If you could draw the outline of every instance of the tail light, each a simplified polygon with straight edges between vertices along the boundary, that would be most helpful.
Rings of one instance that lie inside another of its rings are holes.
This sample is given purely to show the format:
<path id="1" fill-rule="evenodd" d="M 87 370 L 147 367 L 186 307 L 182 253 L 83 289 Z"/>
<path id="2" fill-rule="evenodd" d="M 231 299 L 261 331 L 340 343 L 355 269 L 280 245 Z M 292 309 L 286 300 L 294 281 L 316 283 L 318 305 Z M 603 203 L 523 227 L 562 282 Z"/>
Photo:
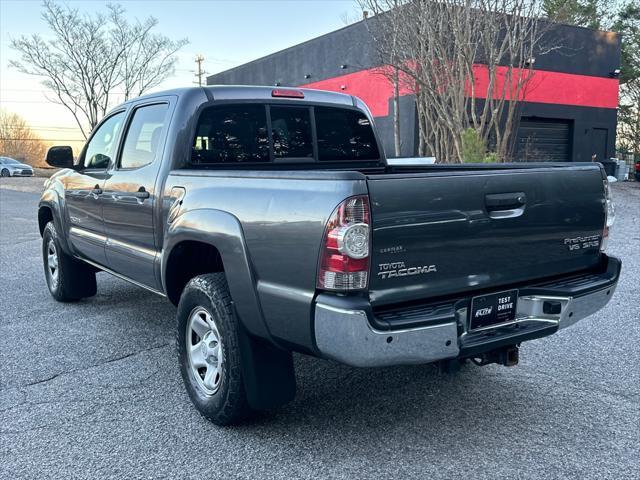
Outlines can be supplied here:
<path id="1" fill-rule="evenodd" d="M 317 288 L 321 289 L 339 291 L 348 291 L 366 289 L 368 284 L 370 252 L 370 211 L 368 197 L 364 195 L 351 197 L 342 202 L 333 212 L 326 225 L 319 262 Z"/>
<path id="2" fill-rule="evenodd" d="M 600 250 L 603 251 L 605 250 L 607 246 L 610 228 L 612 227 L 615 222 L 615 208 L 608 180 L 603 180 L 605 197 L 605 224 L 603 229 L 602 240 Z"/>

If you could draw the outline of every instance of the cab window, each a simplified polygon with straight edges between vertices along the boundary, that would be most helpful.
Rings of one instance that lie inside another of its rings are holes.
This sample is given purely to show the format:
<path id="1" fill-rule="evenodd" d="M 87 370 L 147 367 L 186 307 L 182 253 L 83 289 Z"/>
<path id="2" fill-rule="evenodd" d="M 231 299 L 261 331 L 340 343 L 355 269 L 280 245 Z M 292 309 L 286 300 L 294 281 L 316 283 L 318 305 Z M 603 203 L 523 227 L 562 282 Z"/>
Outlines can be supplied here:
<path id="1" fill-rule="evenodd" d="M 360 111 L 329 107 L 315 107 L 315 116 L 317 133 L 318 155 L 320 161 L 377 160 L 380 156 L 370 120 Z"/>
<path id="2" fill-rule="evenodd" d="M 207 108 L 200 117 L 192 150 L 192 162 L 200 164 L 211 164 L 269 162 L 269 141 L 266 114 L 264 105 L 227 105 Z"/>
<path id="3" fill-rule="evenodd" d="M 271 120 L 271 129 L 273 150 L 273 154 L 275 158 L 283 159 L 288 158 L 313 158 L 312 129 L 311 131 L 310 109 L 306 107 L 280 106 L 271 106 L 270 110 Z"/>

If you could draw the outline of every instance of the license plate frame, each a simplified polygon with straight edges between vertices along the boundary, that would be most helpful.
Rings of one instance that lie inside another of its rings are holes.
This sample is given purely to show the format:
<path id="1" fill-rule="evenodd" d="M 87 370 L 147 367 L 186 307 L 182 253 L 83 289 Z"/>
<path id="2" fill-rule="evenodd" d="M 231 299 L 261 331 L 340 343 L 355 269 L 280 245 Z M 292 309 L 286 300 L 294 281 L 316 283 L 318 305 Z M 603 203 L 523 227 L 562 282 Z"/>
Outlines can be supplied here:
<path id="1" fill-rule="evenodd" d="M 493 328 L 502 325 L 513 323 L 516 321 L 518 295 L 519 291 L 515 289 L 476 296 L 472 298 L 470 311 L 468 321 L 468 330 L 469 332 Z"/>

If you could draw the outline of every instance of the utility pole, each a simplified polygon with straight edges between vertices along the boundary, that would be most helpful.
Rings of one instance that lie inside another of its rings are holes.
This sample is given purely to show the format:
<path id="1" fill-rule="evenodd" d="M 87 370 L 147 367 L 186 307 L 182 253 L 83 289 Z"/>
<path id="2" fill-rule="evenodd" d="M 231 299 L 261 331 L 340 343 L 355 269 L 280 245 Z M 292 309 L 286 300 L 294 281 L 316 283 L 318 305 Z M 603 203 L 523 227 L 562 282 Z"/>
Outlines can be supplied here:
<path id="1" fill-rule="evenodd" d="M 195 75 L 198 79 L 198 81 L 193 83 L 197 83 L 200 86 L 202 86 L 202 78 L 206 73 L 202 68 L 202 64 L 205 59 L 202 55 L 200 55 L 200 54 L 196 56 L 195 61 L 197 64 L 197 72 Z"/>

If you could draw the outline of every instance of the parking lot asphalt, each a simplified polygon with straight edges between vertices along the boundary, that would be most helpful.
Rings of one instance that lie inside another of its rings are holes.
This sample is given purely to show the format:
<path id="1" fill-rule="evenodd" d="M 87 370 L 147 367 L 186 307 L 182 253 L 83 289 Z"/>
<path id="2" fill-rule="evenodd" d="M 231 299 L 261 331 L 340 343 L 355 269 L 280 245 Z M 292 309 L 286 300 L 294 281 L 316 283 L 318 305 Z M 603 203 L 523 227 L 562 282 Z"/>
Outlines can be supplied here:
<path id="1" fill-rule="evenodd" d="M 433 365 L 375 369 L 358 369 L 300 355 L 295 358 L 298 392 L 294 403 L 237 427 L 219 428 L 202 419 L 191 405 L 181 383 L 174 347 L 174 307 L 163 299 L 104 273 L 98 274 L 98 295 L 75 304 L 57 304 L 49 295 L 44 280 L 36 212 L 41 179 L 1 179 L 0 184 L 0 478 L 289 478 L 640 478 L 640 184 L 616 184 L 613 190 L 619 212 L 608 251 L 624 261 L 621 281 L 612 302 L 600 312 L 551 337 L 522 344 L 519 367 L 466 366 L 456 374 L 440 374 Z"/>

